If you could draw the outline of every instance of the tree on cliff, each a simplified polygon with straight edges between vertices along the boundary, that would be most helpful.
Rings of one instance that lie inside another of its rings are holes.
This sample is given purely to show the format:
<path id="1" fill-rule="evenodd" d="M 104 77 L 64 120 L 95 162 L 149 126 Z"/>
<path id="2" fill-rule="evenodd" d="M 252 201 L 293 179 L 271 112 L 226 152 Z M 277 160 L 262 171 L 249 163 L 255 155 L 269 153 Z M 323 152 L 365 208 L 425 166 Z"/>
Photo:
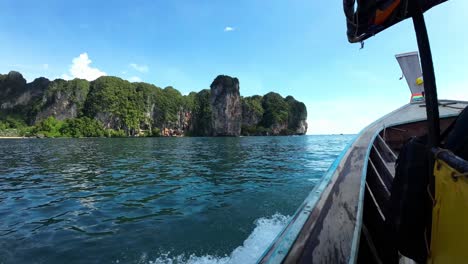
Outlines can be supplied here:
<path id="1" fill-rule="evenodd" d="M 262 106 L 264 110 L 264 114 L 263 116 L 262 123 L 264 127 L 269 127 L 283 124 L 288 121 L 289 106 L 286 102 L 281 95 L 271 92 L 264 96 L 262 102 Z"/>
<path id="2" fill-rule="evenodd" d="M 136 86 L 129 82 L 116 77 L 105 76 L 99 78 L 92 82 L 85 108 L 85 115 L 91 117 L 95 117 L 117 129 L 123 129 L 129 135 L 134 135 L 140 126 L 140 123 L 145 121 L 145 97 L 143 90 L 137 91 Z"/>
<path id="3" fill-rule="evenodd" d="M 210 101 L 211 95 L 210 90 L 205 89 L 197 93 L 189 94 L 194 97 L 194 103 L 192 123 L 192 136 L 205 136 L 210 135 L 211 131 L 212 117 L 212 110 Z"/>
<path id="4" fill-rule="evenodd" d="M 155 119 L 156 123 L 160 124 L 164 127 L 168 126 L 169 124 L 177 121 L 178 117 L 178 113 L 183 103 L 183 97 L 181 93 L 177 90 L 170 86 L 163 89 L 157 89 L 155 99 L 156 115 Z"/>
<path id="5" fill-rule="evenodd" d="M 288 104 L 289 105 L 288 124 L 288 128 L 292 130 L 294 130 L 298 129 L 303 121 L 307 119 L 307 110 L 305 104 L 296 100 L 291 96 L 287 96 L 285 100 Z"/>

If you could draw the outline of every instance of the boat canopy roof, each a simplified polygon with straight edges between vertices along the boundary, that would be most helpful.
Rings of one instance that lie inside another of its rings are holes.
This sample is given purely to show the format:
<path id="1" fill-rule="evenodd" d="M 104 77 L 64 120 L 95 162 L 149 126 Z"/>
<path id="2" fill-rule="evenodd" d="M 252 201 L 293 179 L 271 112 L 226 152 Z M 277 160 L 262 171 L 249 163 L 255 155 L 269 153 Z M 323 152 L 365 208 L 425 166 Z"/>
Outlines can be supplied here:
<path id="1" fill-rule="evenodd" d="M 347 34 L 349 42 L 353 43 L 362 41 L 386 29 L 403 20 L 412 16 L 416 8 L 422 9 L 422 13 L 437 5 L 446 1 L 447 0 L 343 0 L 344 11 L 347 19 Z"/>

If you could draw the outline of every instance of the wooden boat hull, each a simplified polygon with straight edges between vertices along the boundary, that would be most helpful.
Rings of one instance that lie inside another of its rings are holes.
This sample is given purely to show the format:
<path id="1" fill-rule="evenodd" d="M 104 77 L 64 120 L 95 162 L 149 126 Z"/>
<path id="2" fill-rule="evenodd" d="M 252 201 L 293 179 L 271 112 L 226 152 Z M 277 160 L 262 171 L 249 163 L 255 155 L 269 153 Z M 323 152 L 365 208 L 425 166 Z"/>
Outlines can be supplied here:
<path id="1" fill-rule="evenodd" d="M 381 132 L 385 131 L 389 128 L 426 120 L 425 108 L 420 104 L 407 104 L 376 121 L 361 131 L 334 162 L 319 184 L 315 187 L 296 212 L 290 222 L 260 259 L 258 263 L 356 263 L 358 256 L 363 220 L 363 215 L 366 185 L 367 169 L 374 142 Z M 460 111 L 466 106 L 468 102 L 441 100 L 439 108 L 441 119 L 453 118 L 459 115 Z M 425 133 L 424 129 L 420 129 L 419 133 Z"/>

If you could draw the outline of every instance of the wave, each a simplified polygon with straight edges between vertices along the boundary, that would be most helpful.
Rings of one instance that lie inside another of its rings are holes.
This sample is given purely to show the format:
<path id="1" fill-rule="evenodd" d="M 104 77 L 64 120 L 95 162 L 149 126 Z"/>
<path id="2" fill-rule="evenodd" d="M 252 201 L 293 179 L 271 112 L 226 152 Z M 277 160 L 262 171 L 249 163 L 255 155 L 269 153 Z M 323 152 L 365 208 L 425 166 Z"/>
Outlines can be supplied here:
<path id="1" fill-rule="evenodd" d="M 255 228 L 242 245 L 233 250 L 230 255 L 220 256 L 207 255 L 197 256 L 194 254 L 188 255 L 182 254 L 177 256 L 173 256 L 169 253 L 163 254 L 154 260 L 147 262 L 151 264 L 232 264 L 243 263 L 241 264 L 255 263 L 287 224 L 291 217 L 277 213 L 268 218 L 260 218 L 255 221 Z"/>

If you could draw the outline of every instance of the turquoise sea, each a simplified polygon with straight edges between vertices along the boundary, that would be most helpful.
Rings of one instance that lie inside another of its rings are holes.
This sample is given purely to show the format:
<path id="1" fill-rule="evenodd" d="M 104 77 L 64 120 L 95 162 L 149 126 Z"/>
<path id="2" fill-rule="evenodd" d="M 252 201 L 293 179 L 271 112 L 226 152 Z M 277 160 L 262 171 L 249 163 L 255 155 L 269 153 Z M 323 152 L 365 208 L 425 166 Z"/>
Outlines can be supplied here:
<path id="1" fill-rule="evenodd" d="M 286 224 L 291 216 L 353 136 L 329 136 L 206 138 L 32 139 L 0 140 L 0 263 L 254 263 Z"/>

